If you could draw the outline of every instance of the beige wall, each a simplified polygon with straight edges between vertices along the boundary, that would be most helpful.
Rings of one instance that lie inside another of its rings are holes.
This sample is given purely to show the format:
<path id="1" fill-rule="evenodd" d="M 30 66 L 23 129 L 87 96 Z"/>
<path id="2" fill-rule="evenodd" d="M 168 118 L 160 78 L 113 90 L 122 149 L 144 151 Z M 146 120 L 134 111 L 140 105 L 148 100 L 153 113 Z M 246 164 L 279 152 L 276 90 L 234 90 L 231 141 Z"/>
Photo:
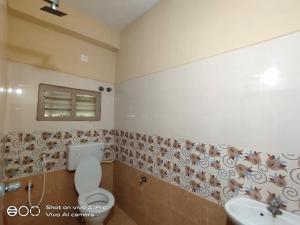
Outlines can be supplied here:
<path id="1" fill-rule="evenodd" d="M 6 66 L 5 53 L 6 25 L 6 0 L 0 0 L 0 88 L 2 88 L 2 91 L 0 91 L 0 140 L 2 140 L 4 132 L 5 111 L 6 95 L 3 89 L 6 88 Z M 3 170 L 4 166 L 3 153 L 3 148 L 4 144 L 0 141 L 0 182 L 2 182 L 3 178 Z M 1 197 L 0 202 L 0 208 L 1 212 L 4 212 L 4 207 L 3 200 Z M 4 220 L 3 218 L 4 214 L 0 212 L 0 224 L 2 225 Z"/>
<path id="2" fill-rule="evenodd" d="M 118 59 L 118 65 L 117 80 L 118 82 L 139 76 L 159 71 L 168 68 L 176 66 L 238 48 L 246 46 L 269 39 L 299 30 L 300 28 L 300 0 L 243 0 L 229 0 L 225 1 L 221 0 L 162 0 L 160 3 L 142 17 L 129 26 L 121 35 L 121 50 Z"/>
<path id="3" fill-rule="evenodd" d="M 5 107 L 2 107 L 5 105 L 6 99 L 6 95 L 4 91 L 4 88 L 6 88 L 6 68 L 7 66 L 5 58 L 5 48 L 6 28 L 6 1 L 4 0 L 0 0 L 0 89 L 0 136 L 0 140 L 3 133 L 4 126 L 4 121 Z"/>
<path id="4" fill-rule="evenodd" d="M 24 1 L 16 0 L 8 0 L 8 5 L 9 9 L 25 17 L 36 20 L 43 23 L 49 24 L 57 29 L 63 30 L 63 32 L 70 32 L 74 35 L 87 39 L 96 43 L 115 50 L 119 49 L 119 31 L 109 27 L 100 22 L 93 19 L 72 8 L 67 5 L 63 4 L 64 1 L 60 1 L 59 11 L 60 10 L 68 14 L 67 16 L 61 17 L 55 16 L 40 10 L 40 8 L 48 4 L 41 0 L 28 0 Z"/>
<path id="5" fill-rule="evenodd" d="M 115 61 L 116 53 L 112 51 L 89 42 L 40 24 L 27 20 L 15 13 L 9 13 L 8 20 L 8 45 L 9 49 L 8 53 L 8 57 L 10 61 L 20 62 L 40 67 L 76 75 L 101 81 L 113 83 L 115 82 Z M 80 59 L 81 52 L 89 57 L 89 62 L 82 62 Z"/>

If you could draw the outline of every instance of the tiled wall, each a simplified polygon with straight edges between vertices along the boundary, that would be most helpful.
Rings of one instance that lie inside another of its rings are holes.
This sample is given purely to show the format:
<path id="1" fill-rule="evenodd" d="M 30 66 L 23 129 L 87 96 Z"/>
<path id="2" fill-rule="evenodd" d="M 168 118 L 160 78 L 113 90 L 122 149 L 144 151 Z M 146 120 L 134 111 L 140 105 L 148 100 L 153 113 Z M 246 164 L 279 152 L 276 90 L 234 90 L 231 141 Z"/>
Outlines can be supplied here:
<path id="1" fill-rule="evenodd" d="M 3 129 L 5 110 L 3 106 L 4 104 L 5 106 L 6 98 L 6 94 L 4 90 L 6 89 L 6 84 L 7 66 L 7 62 L 5 58 L 6 49 L 4 44 L 6 40 L 6 27 L 7 29 L 6 22 L 6 0 L 0 0 L 0 106 L 1 104 L 0 111 L 0 138 L 3 134 Z"/>
<path id="2" fill-rule="evenodd" d="M 231 221 L 227 217 L 225 211 L 222 207 L 205 199 L 195 195 L 167 182 L 165 182 L 156 177 L 150 175 L 137 169 L 117 161 L 114 164 L 114 194 L 117 204 L 139 225 L 232 225 Z M 147 176 L 147 182 L 140 186 L 139 181 L 140 176 Z"/>
<path id="3" fill-rule="evenodd" d="M 8 62 L 8 70 L 7 85 L 12 91 L 7 94 L 7 101 L 5 109 L 6 113 L 5 128 L 5 133 L 23 131 L 23 132 L 40 131 L 47 131 L 51 132 L 61 130 L 59 131 L 64 131 L 81 129 L 85 130 L 94 129 L 114 129 L 114 85 L 107 83 L 80 77 L 56 71 L 43 69 L 24 64 L 12 62 Z M 38 88 L 41 83 L 88 90 L 97 91 L 100 86 L 107 88 L 107 87 L 111 87 L 113 91 L 109 92 L 103 91 L 101 95 L 101 121 L 36 121 L 38 94 Z M 22 93 L 15 93 L 18 88 Z"/>
<path id="4" fill-rule="evenodd" d="M 222 144 L 208 144 L 185 139 L 175 139 L 168 137 L 116 130 L 116 146 L 117 158 L 122 162 L 135 168 L 161 179 L 166 182 L 176 185 L 182 189 L 214 202 L 219 205 L 223 205 L 228 200 L 239 195 L 246 195 L 257 200 L 266 202 L 278 195 L 282 201 L 281 208 L 300 214 L 300 194 L 299 190 L 300 184 L 300 154 L 280 154 L 264 153 Z"/>
<path id="5" fill-rule="evenodd" d="M 206 225 L 226 223 L 226 216 L 222 218 L 223 207 L 213 208 L 221 205 L 233 197 L 243 195 L 266 202 L 275 197 L 280 196 L 282 208 L 300 215 L 300 154 L 298 148 L 300 144 L 299 133 L 299 121 L 300 69 L 299 65 L 300 51 L 300 32 L 292 34 L 202 60 L 197 61 L 118 83 L 115 92 L 115 109 L 116 149 L 121 169 L 116 168 L 114 185 L 116 195 L 125 210 L 143 224 L 156 219 L 152 224 L 174 224 L 178 221 L 188 220 L 185 224 L 197 224 Z M 156 188 L 146 183 L 143 188 L 136 188 L 132 191 L 118 185 L 126 182 L 118 175 L 118 171 L 126 169 L 137 175 L 128 178 L 134 187 L 140 174 L 146 174 L 162 188 Z M 177 193 L 169 197 L 167 188 L 171 185 Z M 191 200 L 190 206 L 183 202 L 188 195 Z M 201 205 L 213 205 L 212 209 L 201 209 Z M 133 208 L 137 204 L 145 208 Z M 159 221 L 160 217 L 165 219 L 165 223 Z M 193 207 L 198 208 L 197 212 L 193 211 Z M 151 214 L 160 216 L 151 218 Z M 179 211 L 172 206 L 180 207 Z M 198 213 L 198 217 L 190 213 Z"/>
<path id="6" fill-rule="evenodd" d="M 116 131 L 110 129 L 114 127 L 113 110 L 114 96 L 108 94 L 105 98 L 105 119 L 98 123 L 52 123 L 35 122 L 35 115 L 37 84 L 42 81 L 46 83 L 63 84 L 70 82 L 76 87 L 82 87 L 82 80 L 69 75 L 58 74 L 21 64 L 10 63 L 8 83 L 13 87 L 25 84 L 23 96 L 8 96 L 8 132 L 7 136 L 3 139 L 6 168 L 5 173 L 7 179 L 33 175 L 41 172 L 40 160 L 42 154 L 47 154 L 47 171 L 65 169 L 66 159 L 66 149 L 69 144 L 102 141 L 108 145 L 116 148 L 118 158 L 116 176 L 115 194 L 129 214 L 143 221 L 155 213 L 166 220 L 153 221 L 153 224 L 174 224 L 186 219 L 193 224 L 220 224 L 214 218 L 214 214 L 219 213 L 223 223 L 227 219 L 221 206 L 229 199 L 238 195 L 245 195 L 263 201 L 267 201 L 276 196 L 281 196 L 282 208 L 300 214 L 299 202 L 300 172 L 300 156 L 294 148 L 299 145 L 298 130 L 298 98 L 300 83 L 298 74 L 299 46 L 300 37 L 298 33 L 258 45 L 180 67 L 119 84 L 116 88 Z M 165 188 L 160 190 L 173 189 L 181 193 L 172 197 L 167 195 L 157 195 L 160 189 L 141 189 L 135 188 L 138 175 L 146 173 L 152 175 L 149 179 Z M 181 198 L 196 202 L 182 206 L 189 211 L 171 209 L 178 203 L 182 204 Z M 136 173 L 134 177 L 128 176 L 128 181 L 122 181 L 122 169 Z M 141 194 L 120 196 L 128 191 L 127 184 Z M 277 83 L 269 84 L 265 77 L 277 76 Z M 177 214 L 195 213 L 194 217 L 172 217 Z M 90 88 L 97 88 L 99 82 L 85 81 Z M 147 198 L 148 194 L 154 198 L 162 196 L 154 202 Z M 199 212 L 203 213 L 203 217 L 195 216 Z M 195 212 L 191 206 L 200 207 Z M 224 142 L 232 145 L 215 144 Z M 133 197 L 136 204 L 130 202 Z M 75 129 L 82 125 L 82 130 Z"/>
<path id="7" fill-rule="evenodd" d="M 213 57 L 161 71 L 138 78 L 129 80 L 116 85 L 115 95 L 115 129 L 119 129 L 142 132 L 146 134 L 157 134 L 166 137 L 175 137 L 189 139 L 200 142 L 211 143 L 225 143 L 266 153 L 297 153 L 300 142 L 299 134 L 300 126 L 300 103 L 299 99 L 300 93 L 300 69 L 299 65 L 300 51 L 300 32 L 282 37 Z"/>
<path id="8" fill-rule="evenodd" d="M 105 159 L 110 159 L 112 156 L 110 149 L 114 149 L 114 130 L 98 129 L 100 130 L 82 130 L 62 131 L 50 132 L 46 131 L 28 132 L 12 132 L 5 136 L 2 141 L 5 145 L 4 150 L 5 172 L 5 179 L 17 178 L 41 173 L 42 170 L 41 165 L 41 157 L 44 153 L 47 158 L 47 163 L 46 165 L 47 171 L 52 171 L 66 168 L 66 155 L 67 147 L 71 144 L 77 143 L 98 142 L 104 142 L 106 149 L 104 155 Z"/>
<path id="9" fill-rule="evenodd" d="M 60 170 L 47 173 L 46 178 L 46 186 L 44 198 L 40 206 L 41 213 L 39 217 L 26 216 L 26 217 L 17 216 L 13 217 L 5 216 L 6 225 L 53 225 L 51 224 L 60 225 L 72 224 L 73 225 L 80 224 L 76 217 L 48 217 L 44 214 L 52 210 L 46 210 L 46 205 L 75 206 L 77 206 L 77 200 L 78 196 L 75 189 L 74 182 L 74 172 L 69 172 L 65 170 Z M 16 192 L 7 193 L 4 198 L 5 208 L 11 205 L 17 206 L 18 207 L 22 205 L 28 205 L 28 193 L 25 189 L 29 179 L 31 179 L 33 185 L 32 196 L 32 202 L 36 203 L 39 201 L 43 185 L 43 180 L 42 175 L 38 175 L 34 176 L 30 176 L 18 179 L 22 184 L 21 189 Z M 113 188 L 113 164 L 102 164 L 102 172 L 101 187 L 102 187 L 112 192 Z M 53 210 L 53 212 L 63 212 L 60 210 Z"/>
<path id="10" fill-rule="evenodd" d="M 300 154 L 271 154 L 258 152 L 250 149 L 242 149 L 228 145 L 198 143 L 192 140 L 176 139 L 165 137 L 118 130 L 76 130 L 74 131 L 38 132 L 27 133 L 17 132 L 8 134 L 5 138 L 4 160 L 6 165 L 5 174 L 6 179 L 25 177 L 41 173 L 40 159 L 42 154 L 47 155 L 47 168 L 48 172 L 66 168 L 66 152 L 68 145 L 75 143 L 98 142 L 104 142 L 106 146 L 112 149 L 116 148 L 117 158 L 122 162 L 143 171 L 151 174 L 167 182 L 221 205 L 231 198 L 238 195 L 246 195 L 260 201 L 267 201 L 275 196 L 279 196 L 282 200 L 282 208 L 296 213 L 300 212 L 299 190 L 300 182 L 299 178 L 300 170 Z M 107 150 L 104 158 L 110 159 L 111 153 Z"/>
<path id="11" fill-rule="evenodd" d="M 0 143 L 4 144 L 5 178 L 10 179 L 33 175 L 41 172 L 41 167 L 40 162 L 42 153 L 47 155 L 47 170 L 52 171 L 66 168 L 66 150 L 68 145 L 75 143 L 80 143 L 100 141 L 105 143 L 107 147 L 113 147 L 114 128 L 114 86 L 111 84 L 84 78 L 56 71 L 44 69 L 25 64 L 12 62 L 8 61 L 8 67 L 7 86 L 12 90 L 7 92 L 7 99 L 5 107 L 5 128 L 4 132 L 5 136 Z M 109 92 L 103 91 L 101 97 L 101 121 L 36 121 L 36 112 L 38 97 L 38 88 L 40 83 L 56 85 L 95 91 L 100 87 L 111 87 L 113 91 Z M 110 157 L 108 150 L 105 158 Z M 18 93 L 15 91 L 19 89 Z"/>

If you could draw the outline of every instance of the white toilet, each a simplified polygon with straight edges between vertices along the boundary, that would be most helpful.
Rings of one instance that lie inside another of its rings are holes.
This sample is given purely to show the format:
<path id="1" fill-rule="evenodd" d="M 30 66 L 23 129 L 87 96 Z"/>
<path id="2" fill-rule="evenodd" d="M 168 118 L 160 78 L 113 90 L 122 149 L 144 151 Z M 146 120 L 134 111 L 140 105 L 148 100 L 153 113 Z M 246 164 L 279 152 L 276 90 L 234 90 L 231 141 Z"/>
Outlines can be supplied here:
<path id="1" fill-rule="evenodd" d="M 101 181 L 102 172 L 100 163 L 101 163 L 103 158 L 104 144 L 102 143 L 88 143 L 86 144 L 70 145 L 68 149 L 68 156 L 67 169 L 70 171 L 76 170 L 74 178 L 75 186 L 77 191 L 79 195 L 78 200 L 78 204 L 80 213 L 84 215 L 83 217 L 86 223 L 90 225 L 101 225 L 109 213 L 115 202 L 113 195 L 108 191 L 102 188 L 98 188 Z"/>

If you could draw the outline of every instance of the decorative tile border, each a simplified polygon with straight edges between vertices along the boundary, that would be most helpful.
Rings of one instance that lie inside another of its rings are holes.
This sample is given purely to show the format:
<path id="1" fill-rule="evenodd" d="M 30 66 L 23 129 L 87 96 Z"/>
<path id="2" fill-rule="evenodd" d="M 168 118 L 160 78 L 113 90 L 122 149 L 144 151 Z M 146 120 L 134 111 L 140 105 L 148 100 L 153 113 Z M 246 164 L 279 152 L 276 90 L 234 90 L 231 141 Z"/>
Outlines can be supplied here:
<path id="1" fill-rule="evenodd" d="M 115 149 L 118 160 L 186 190 L 221 205 L 231 198 L 240 195 L 246 195 L 260 201 L 267 201 L 278 196 L 282 201 L 281 208 L 300 214 L 300 155 L 290 154 L 283 154 L 277 155 L 262 153 L 251 150 L 245 150 L 227 145 L 216 145 L 197 143 L 190 140 L 182 140 L 125 131 L 103 130 L 73 130 L 75 131 L 40 132 L 11 132 L 2 139 L 5 165 L 5 179 L 12 179 L 41 173 L 40 159 L 42 154 L 47 154 L 47 170 L 52 171 L 66 168 L 66 154 L 67 146 L 74 143 L 104 142 L 106 146 Z M 109 150 L 105 154 L 105 159 L 110 157 Z"/>
<path id="2" fill-rule="evenodd" d="M 38 174 L 42 172 L 41 163 L 41 157 L 44 153 L 47 159 L 47 163 L 46 165 L 47 171 L 52 171 L 66 168 L 66 161 L 67 147 L 71 144 L 77 143 L 100 142 L 104 142 L 106 147 L 114 148 L 114 130 L 89 130 L 85 131 L 79 130 L 75 130 L 71 131 L 64 131 L 50 132 L 44 131 L 30 132 L 11 132 L 2 139 L 2 144 L 4 144 L 4 148 L 3 150 L 4 154 L 5 174 L 4 172 L 5 179 L 9 179 L 21 177 Z M 104 157 L 106 159 L 110 158 L 110 151 L 106 151 Z"/>
<path id="3" fill-rule="evenodd" d="M 290 154 L 284 154 L 276 155 L 263 153 L 251 150 L 245 150 L 227 145 L 216 145 L 197 143 L 190 140 L 181 140 L 125 131 L 117 130 L 115 139 L 116 143 L 116 151 L 117 159 L 124 163 L 151 174 L 163 180 L 178 186 L 183 189 L 194 193 L 218 204 L 222 205 L 229 199 L 239 195 L 246 195 L 257 200 L 267 202 L 276 197 L 281 198 L 281 208 L 295 213 L 300 214 L 300 155 Z"/>

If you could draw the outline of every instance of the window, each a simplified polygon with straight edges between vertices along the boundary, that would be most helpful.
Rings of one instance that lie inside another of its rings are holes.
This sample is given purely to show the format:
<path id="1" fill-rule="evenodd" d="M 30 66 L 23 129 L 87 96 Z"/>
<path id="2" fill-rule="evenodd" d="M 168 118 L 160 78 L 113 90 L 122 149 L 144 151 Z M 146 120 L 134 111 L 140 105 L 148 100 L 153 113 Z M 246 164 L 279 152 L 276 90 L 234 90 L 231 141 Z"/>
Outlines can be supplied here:
<path id="1" fill-rule="evenodd" d="M 101 106 L 101 94 L 100 92 L 84 90 L 58 86 L 43 84 L 39 84 L 39 92 L 37 112 L 37 120 L 40 121 L 96 121 L 100 120 Z"/>

